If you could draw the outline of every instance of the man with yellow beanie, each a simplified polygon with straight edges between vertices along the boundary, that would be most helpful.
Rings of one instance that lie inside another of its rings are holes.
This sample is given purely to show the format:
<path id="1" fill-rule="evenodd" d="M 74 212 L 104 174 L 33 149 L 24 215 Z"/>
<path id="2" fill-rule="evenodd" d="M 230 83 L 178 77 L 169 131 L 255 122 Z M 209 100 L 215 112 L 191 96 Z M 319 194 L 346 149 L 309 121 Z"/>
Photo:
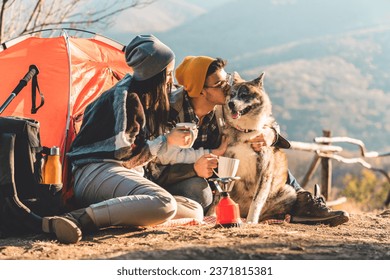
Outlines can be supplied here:
<path id="1" fill-rule="evenodd" d="M 193 149 L 203 149 L 205 154 L 210 153 L 209 158 L 221 155 L 225 152 L 227 143 L 221 136 L 221 126 L 224 122 L 221 112 L 221 106 L 225 104 L 226 94 L 230 87 L 228 81 L 232 77 L 225 72 L 226 61 L 219 58 L 215 59 L 207 56 L 187 56 L 177 68 L 175 74 L 177 81 L 182 87 L 170 95 L 170 121 L 174 124 L 180 122 L 192 122 L 198 125 L 198 136 L 193 145 Z M 206 214 L 213 200 L 212 190 L 206 179 L 213 175 L 212 165 L 207 163 L 209 157 L 205 156 L 193 164 L 178 164 L 166 166 L 160 166 L 152 171 L 152 179 L 172 194 L 190 198 L 201 204 Z M 324 201 L 301 188 L 290 172 L 286 184 L 291 185 L 297 192 L 297 202 L 294 206 L 294 211 L 293 215 L 297 222 L 311 224 L 322 223 L 335 226 L 345 222 L 344 215 L 344 211 L 333 211 L 327 207 Z M 277 124 L 274 128 L 266 129 L 264 133 L 259 135 L 253 140 L 252 147 L 255 151 L 259 151 L 261 145 L 274 145 L 281 148 L 289 148 L 288 142 L 280 136 Z"/>

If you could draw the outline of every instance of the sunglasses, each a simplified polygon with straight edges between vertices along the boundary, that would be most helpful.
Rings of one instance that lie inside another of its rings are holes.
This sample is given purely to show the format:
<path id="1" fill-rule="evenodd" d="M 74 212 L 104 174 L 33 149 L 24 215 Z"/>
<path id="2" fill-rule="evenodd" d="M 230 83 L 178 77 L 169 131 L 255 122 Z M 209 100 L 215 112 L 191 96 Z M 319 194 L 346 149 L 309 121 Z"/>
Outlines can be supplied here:
<path id="1" fill-rule="evenodd" d="M 218 83 L 212 86 L 204 85 L 204 88 L 217 88 L 224 89 L 227 85 L 232 86 L 233 82 L 233 76 L 232 74 L 228 74 L 227 73 L 226 78 L 227 79 L 219 81 Z"/>

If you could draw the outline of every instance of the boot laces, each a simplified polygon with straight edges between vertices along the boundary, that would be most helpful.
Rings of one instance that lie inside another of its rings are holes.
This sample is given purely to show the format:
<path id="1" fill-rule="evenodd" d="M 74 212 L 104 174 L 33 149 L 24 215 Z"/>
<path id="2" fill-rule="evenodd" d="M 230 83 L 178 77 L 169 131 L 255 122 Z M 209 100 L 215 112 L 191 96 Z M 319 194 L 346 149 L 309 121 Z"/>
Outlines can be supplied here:
<path id="1" fill-rule="evenodd" d="M 326 205 L 325 199 L 321 196 L 313 196 L 313 201 L 314 205 L 318 207 L 318 208 L 327 209 L 329 208 Z"/>

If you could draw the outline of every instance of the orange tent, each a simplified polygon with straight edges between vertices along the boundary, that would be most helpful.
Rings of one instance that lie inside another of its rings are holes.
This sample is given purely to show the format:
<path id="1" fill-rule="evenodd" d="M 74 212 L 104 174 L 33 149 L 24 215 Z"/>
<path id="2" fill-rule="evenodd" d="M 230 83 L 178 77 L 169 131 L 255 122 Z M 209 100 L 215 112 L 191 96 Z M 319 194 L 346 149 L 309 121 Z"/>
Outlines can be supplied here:
<path id="1" fill-rule="evenodd" d="M 2 44 L 3 50 L 0 49 L 0 106 L 7 99 L 15 87 L 28 71 L 30 65 L 35 65 L 39 71 L 37 78 L 39 87 L 44 96 L 45 104 L 36 114 L 31 114 L 31 81 L 27 84 L 5 109 L 0 116 L 16 116 L 35 119 L 39 121 L 41 126 L 40 132 L 42 145 L 50 147 L 59 146 L 63 157 L 81 124 L 83 111 L 87 105 L 94 100 L 105 90 L 111 87 L 127 73 L 132 69 L 125 63 L 124 52 L 125 46 L 105 37 L 89 32 L 90 38 L 71 37 L 64 28 L 61 36 L 50 38 L 44 38 L 31 34 L 14 39 Z M 39 103 L 39 94 L 37 98 Z"/>

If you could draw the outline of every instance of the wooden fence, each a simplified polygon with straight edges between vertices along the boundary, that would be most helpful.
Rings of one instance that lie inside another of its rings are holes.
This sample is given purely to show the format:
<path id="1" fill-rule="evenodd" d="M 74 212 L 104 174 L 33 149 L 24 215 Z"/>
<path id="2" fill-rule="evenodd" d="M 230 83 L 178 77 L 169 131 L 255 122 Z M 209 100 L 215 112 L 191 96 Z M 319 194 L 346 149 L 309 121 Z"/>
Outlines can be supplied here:
<path id="1" fill-rule="evenodd" d="M 320 164 L 321 162 L 321 194 L 328 200 L 331 191 L 332 179 L 332 159 L 348 164 L 353 164 L 357 163 L 368 169 L 381 173 L 386 178 L 390 185 L 390 176 L 385 170 L 374 167 L 365 160 L 368 158 L 376 158 L 390 156 L 390 153 L 380 153 L 373 151 L 368 152 L 365 147 L 365 144 L 360 140 L 347 137 L 331 137 L 331 132 L 323 129 L 323 136 L 314 138 L 314 143 L 296 142 L 291 140 L 291 149 L 306 151 L 315 153 L 314 157 L 301 183 L 303 188 L 307 185 L 310 179 Z M 360 157 L 347 158 L 338 154 L 343 151 L 343 147 L 332 145 L 335 143 L 346 143 L 356 145 L 360 148 Z M 333 204 L 338 204 L 344 202 L 346 198 L 341 198 L 333 202 L 328 202 L 328 205 Z M 387 198 L 385 202 L 385 206 L 390 205 L 390 187 L 389 188 Z"/>

